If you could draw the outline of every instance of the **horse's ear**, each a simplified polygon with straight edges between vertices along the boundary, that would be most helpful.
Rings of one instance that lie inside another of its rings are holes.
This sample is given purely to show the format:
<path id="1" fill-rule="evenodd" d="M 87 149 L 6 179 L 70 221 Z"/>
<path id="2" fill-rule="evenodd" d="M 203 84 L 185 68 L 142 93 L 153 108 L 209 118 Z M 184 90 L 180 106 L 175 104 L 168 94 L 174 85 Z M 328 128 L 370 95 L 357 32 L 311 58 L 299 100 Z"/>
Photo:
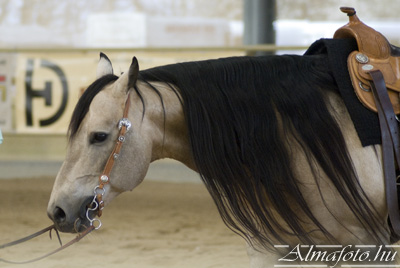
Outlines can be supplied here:
<path id="1" fill-rule="evenodd" d="M 135 87 L 139 74 L 139 66 L 136 57 L 133 57 L 132 62 L 130 66 L 128 71 L 122 74 L 121 76 L 117 81 L 116 88 L 115 86 L 114 92 L 115 94 L 119 94 L 123 93 L 126 94 L 131 88 Z"/>
<path id="2" fill-rule="evenodd" d="M 101 52 L 100 55 L 100 59 L 98 63 L 96 74 L 97 79 L 101 78 L 101 77 L 106 75 L 113 74 L 113 68 L 110 60 L 105 54 Z"/>
<path id="3" fill-rule="evenodd" d="M 139 65 L 136 57 L 133 57 L 132 62 L 129 69 L 128 89 L 129 89 L 135 86 L 138 78 L 139 72 Z"/>

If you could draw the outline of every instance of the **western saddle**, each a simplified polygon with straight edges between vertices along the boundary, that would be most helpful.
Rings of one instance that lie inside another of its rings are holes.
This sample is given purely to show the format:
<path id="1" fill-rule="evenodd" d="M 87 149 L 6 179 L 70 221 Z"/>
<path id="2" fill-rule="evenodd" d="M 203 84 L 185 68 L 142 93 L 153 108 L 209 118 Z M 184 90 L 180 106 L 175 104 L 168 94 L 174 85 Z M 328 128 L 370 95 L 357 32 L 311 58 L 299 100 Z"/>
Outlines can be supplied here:
<path id="1" fill-rule="evenodd" d="M 358 47 L 358 51 L 353 51 L 348 57 L 347 63 L 349 72 L 356 95 L 364 106 L 373 111 L 378 113 L 382 139 L 383 167 L 385 179 L 385 183 L 386 197 L 391 228 L 394 233 L 392 237 L 400 238 L 400 216 L 398 195 L 397 188 L 398 185 L 397 180 L 400 176 L 396 176 L 396 168 L 400 168 L 400 153 L 399 130 L 398 123 L 400 119 L 395 115 L 400 114 L 400 48 L 392 45 L 388 41 L 382 34 L 361 22 L 357 16 L 354 8 L 348 7 L 340 7 L 341 11 L 345 13 L 349 16 L 349 23 L 337 30 L 334 35 L 334 38 L 352 38 L 356 40 Z"/>

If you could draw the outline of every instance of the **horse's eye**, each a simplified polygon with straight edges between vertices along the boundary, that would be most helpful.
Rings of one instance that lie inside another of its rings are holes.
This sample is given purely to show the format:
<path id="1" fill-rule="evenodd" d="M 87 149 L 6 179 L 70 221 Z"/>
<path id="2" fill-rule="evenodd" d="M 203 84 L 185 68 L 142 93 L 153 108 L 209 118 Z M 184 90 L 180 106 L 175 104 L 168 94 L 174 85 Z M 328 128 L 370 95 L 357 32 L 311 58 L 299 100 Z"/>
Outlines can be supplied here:
<path id="1" fill-rule="evenodd" d="M 90 142 L 92 144 L 104 142 L 107 139 L 108 135 L 109 134 L 102 132 L 96 132 L 91 135 Z"/>

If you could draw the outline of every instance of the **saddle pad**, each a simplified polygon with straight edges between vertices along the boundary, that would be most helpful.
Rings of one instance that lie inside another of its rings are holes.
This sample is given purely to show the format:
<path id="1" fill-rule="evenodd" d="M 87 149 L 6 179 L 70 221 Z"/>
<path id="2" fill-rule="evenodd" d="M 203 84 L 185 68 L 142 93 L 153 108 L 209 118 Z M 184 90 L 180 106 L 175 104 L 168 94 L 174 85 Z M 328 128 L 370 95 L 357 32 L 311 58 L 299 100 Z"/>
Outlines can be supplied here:
<path id="1" fill-rule="evenodd" d="M 305 55 L 325 54 L 328 56 L 329 65 L 338 86 L 339 92 L 343 99 L 352 120 L 361 142 L 364 147 L 370 145 L 381 144 L 381 137 L 378 117 L 377 114 L 364 107 L 356 95 L 351 81 L 347 65 L 347 59 L 350 53 L 358 49 L 357 46 L 356 40 L 352 39 L 320 39 L 312 44 L 305 53 Z"/>

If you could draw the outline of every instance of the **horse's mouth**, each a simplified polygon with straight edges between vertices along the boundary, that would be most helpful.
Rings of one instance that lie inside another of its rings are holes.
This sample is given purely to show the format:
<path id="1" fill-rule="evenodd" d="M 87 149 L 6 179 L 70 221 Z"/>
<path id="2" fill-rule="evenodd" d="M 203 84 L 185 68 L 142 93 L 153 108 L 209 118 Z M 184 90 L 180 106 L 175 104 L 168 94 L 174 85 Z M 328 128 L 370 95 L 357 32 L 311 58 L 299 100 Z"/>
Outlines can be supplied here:
<path id="1" fill-rule="evenodd" d="M 87 219 L 83 220 L 81 218 L 77 218 L 74 223 L 74 232 L 79 233 L 85 230 L 90 226 L 90 222 Z"/>
<path id="2" fill-rule="evenodd" d="M 94 197 L 87 197 L 82 204 L 79 209 L 75 216 L 68 216 L 64 210 L 60 207 L 56 207 L 52 215 L 48 215 L 53 222 L 58 231 L 69 233 L 79 233 L 85 230 L 90 227 L 91 223 L 90 219 L 94 219 L 97 215 L 97 210 L 90 210 L 91 205 Z"/>

